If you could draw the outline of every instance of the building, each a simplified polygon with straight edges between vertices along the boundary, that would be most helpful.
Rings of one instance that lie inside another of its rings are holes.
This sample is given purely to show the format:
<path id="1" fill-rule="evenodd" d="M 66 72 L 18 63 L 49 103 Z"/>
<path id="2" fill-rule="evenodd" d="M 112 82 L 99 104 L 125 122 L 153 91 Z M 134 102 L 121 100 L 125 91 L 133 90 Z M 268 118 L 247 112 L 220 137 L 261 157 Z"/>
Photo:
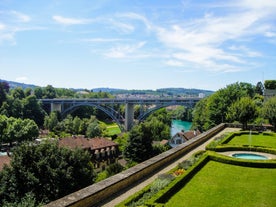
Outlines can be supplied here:
<path id="1" fill-rule="evenodd" d="M 91 155 L 91 160 L 96 170 L 104 170 L 109 164 L 117 162 L 118 160 L 119 153 L 118 144 L 106 138 L 97 137 L 95 138 L 85 138 L 82 136 L 74 136 L 72 137 L 59 139 L 58 143 L 60 145 L 58 146 L 66 147 L 74 149 L 75 148 L 80 148 L 88 151 Z"/>
<path id="2" fill-rule="evenodd" d="M 187 141 L 195 137 L 201 133 L 199 130 L 196 130 L 192 131 L 188 131 L 186 132 L 182 131 L 177 133 L 169 140 L 169 144 L 171 147 L 175 147 L 186 142 Z"/>
<path id="3" fill-rule="evenodd" d="M 2 170 L 5 165 L 10 165 L 11 157 L 7 155 L 1 155 L 0 158 L 0 172 Z"/>

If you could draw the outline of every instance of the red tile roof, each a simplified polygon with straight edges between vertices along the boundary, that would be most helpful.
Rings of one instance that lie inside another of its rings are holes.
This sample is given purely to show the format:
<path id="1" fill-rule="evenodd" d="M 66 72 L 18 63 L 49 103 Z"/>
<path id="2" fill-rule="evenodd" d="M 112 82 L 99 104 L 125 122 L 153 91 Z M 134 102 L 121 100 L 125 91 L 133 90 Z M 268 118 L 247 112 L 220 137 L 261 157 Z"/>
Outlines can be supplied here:
<path id="1" fill-rule="evenodd" d="M 63 146 L 73 148 L 79 147 L 85 149 L 90 149 L 92 150 L 115 146 L 118 145 L 114 142 L 105 138 L 98 137 L 94 138 L 75 137 L 68 137 L 70 138 L 65 138 L 59 139 L 59 146 Z"/>
<path id="2" fill-rule="evenodd" d="M 6 155 L 4 156 L 0 156 L 0 172 L 2 170 L 5 164 L 9 165 L 11 160 L 11 157 Z"/>

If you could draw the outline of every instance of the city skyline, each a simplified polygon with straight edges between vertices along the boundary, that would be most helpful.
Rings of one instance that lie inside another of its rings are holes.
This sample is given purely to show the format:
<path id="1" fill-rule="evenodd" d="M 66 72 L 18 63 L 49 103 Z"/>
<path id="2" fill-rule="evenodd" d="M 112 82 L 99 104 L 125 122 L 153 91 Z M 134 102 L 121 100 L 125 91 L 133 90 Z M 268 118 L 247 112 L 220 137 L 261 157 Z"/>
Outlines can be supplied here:
<path id="1" fill-rule="evenodd" d="M 56 0 L 46 1 L 38 0 L 14 1 L 0 0 L 0 79 L 19 82 L 41 86 L 51 85 L 55 87 L 72 88 L 111 88 L 132 89 L 185 88 L 196 88 L 210 90 L 217 90 L 235 82 L 246 82 L 254 84 L 260 81 L 271 79 L 276 79 L 275 65 L 276 61 L 276 1 L 270 0 L 233 0 L 225 2 L 217 1 L 164 1 L 152 1 L 100 0 L 90 1 L 86 0 L 74 1 Z"/>

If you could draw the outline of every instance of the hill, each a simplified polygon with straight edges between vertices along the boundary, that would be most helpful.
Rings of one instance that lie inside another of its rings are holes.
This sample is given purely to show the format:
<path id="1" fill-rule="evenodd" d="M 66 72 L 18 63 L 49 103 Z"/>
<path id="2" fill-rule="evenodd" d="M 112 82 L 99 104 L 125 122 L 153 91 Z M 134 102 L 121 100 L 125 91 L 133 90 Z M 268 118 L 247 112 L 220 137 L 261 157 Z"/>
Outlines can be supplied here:
<path id="1" fill-rule="evenodd" d="M 145 90 L 138 90 L 134 89 L 130 90 L 126 89 L 120 89 L 104 87 L 102 88 L 97 88 L 91 89 L 91 91 L 96 92 L 107 92 L 114 95 L 144 95 L 165 96 L 190 96 L 188 95 L 197 96 L 201 93 L 207 96 L 213 93 L 214 93 L 214 91 L 199 89 L 189 88 L 191 89 L 183 88 L 163 88 L 155 90 L 149 90 L 151 89 Z M 21 83 L 17 82 L 4 80 L 0 79 L 0 82 L 7 82 L 12 89 L 17 87 L 21 87 L 23 89 L 30 88 L 34 89 L 36 87 L 41 87 L 36 85 L 30 84 Z M 77 88 L 79 89 L 70 88 L 71 90 L 76 91 L 83 91 L 88 89 Z"/>

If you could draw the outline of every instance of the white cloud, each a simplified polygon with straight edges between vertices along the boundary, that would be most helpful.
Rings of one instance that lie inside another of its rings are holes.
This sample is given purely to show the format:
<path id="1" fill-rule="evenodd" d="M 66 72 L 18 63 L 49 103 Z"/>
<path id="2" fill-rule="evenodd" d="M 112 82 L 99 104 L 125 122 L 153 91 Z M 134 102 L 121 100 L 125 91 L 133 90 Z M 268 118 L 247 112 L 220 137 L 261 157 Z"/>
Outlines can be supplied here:
<path id="1" fill-rule="evenodd" d="M 119 58 L 117 59 L 126 58 L 135 58 L 140 57 L 140 58 L 145 56 L 138 53 L 138 50 L 144 46 L 146 42 L 139 42 L 139 43 L 131 45 L 120 45 L 112 48 L 107 52 L 105 54 L 106 57 L 113 58 Z"/>
<path id="2" fill-rule="evenodd" d="M 259 51 L 255 51 L 248 46 L 240 45 L 244 42 L 250 43 L 257 35 L 264 35 L 273 37 L 274 33 L 269 33 L 268 30 L 271 29 L 271 22 L 267 21 L 267 15 L 272 15 L 267 11 L 263 13 L 262 9 L 267 8 L 262 5 L 261 9 L 258 7 L 259 3 L 254 0 L 255 6 L 248 7 L 246 0 L 243 8 L 239 8 L 226 10 L 222 17 L 213 13 L 207 13 L 200 18 L 184 21 L 180 21 L 168 26 L 157 27 L 156 32 L 157 37 L 162 44 L 174 51 L 172 54 L 173 60 L 168 60 L 166 64 L 175 65 L 176 66 L 181 63 L 188 62 L 204 70 L 226 72 L 237 71 L 246 69 L 247 62 L 246 58 L 261 57 L 262 55 Z M 224 47 L 231 42 L 235 42 L 237 44 L 236 48 Z M 271 2 L 266 6 L 271 6 L 275 7 L 276 4 Z M 232 5 L 232 7 L 239 6 L 237 5 Z"/>
<path id="3" fill-rule="evenodd" d="M 136 28 L 132 25 L 128 23 L 123 23 L 123 22 L 111 19 L 109 19 L 108 22 L 115 28 L 119 31 L 125 33 L 130 33 L 134 31 L 135 29 Z"/>
<path id="4" fill-rule="evenodd" d="M 117 16 L 126 20 L 138 20 L 142 22 L 143 22 L 147 29 L 152 29 L 153 26 L 147 18 L 139 14 L 131 12 L 127 12 L 129 13 L 123 13 L 117 14 Z"/>
<path id="5" fill-rule="evenodd" d="M 168 65 L 169 66 L 180 67 L 184 66 L 183 62 L 178 61 L 173 59 L 171 59 L 165 62 L 167 66 Z"/>
<path id="6" fill-rule="evenodd" d="M 88 39 L 82 39 L 82 41 L 87 42 L 103 43 L 114 42 L 124 41 L 124 39 L 116 38 L 90 38 Z"/>
<path id="7" fill-rule="evenodd" d="M 55 20 L 58 23 L 65 25 L 74 25 L 83 24 L 87 24 L 91 22 L 91 20 L 87 19 L 70 18 L 63 17 L 58 15 L 57 15 L 56 15 L 52 17 L 54 21 Z"/>
<path id="8" fill-rule="evenodd" d="M 16 17 L 18 21 L 23 22 L 29 22 L 31 19 L 31 17 L 27 15 L 17 11 L 10 11 L 12 12 L 10 13 Z"/>

